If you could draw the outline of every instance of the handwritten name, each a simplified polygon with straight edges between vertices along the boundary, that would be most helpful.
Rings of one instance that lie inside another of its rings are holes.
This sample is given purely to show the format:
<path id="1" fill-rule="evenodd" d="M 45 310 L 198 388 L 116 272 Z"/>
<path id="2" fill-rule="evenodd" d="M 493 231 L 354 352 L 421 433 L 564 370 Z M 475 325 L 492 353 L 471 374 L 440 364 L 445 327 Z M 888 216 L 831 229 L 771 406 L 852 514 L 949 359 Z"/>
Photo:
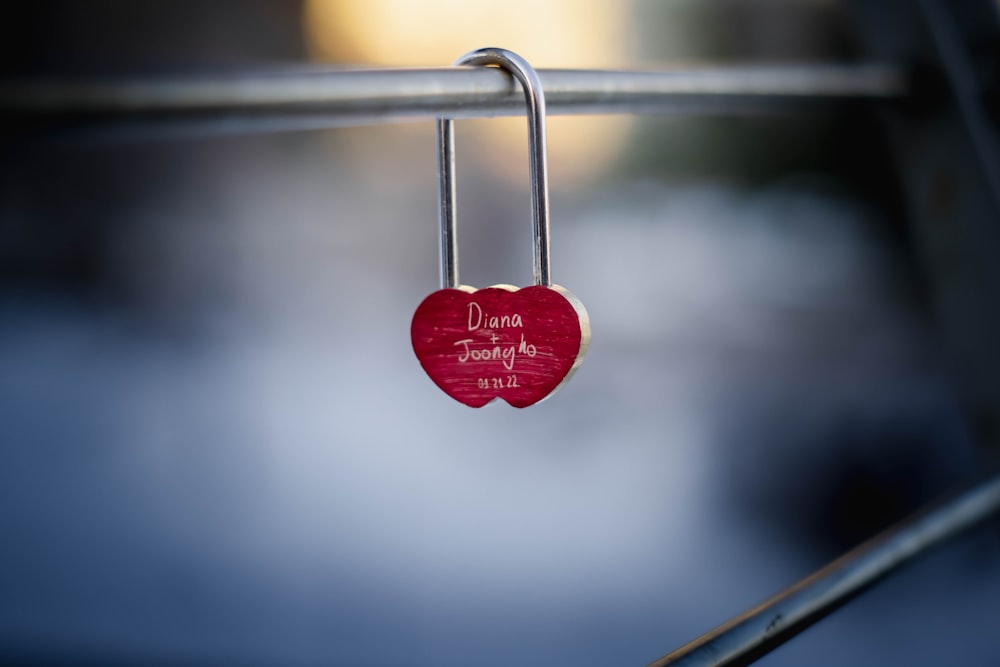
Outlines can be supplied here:
<path id="1" fill-rule="evenodd" d="M 490 333 L 490 347 L 482 348 L 474 346 L 476 342 L 472 337 L 456 341 L 453 345 L 461 347 L 458 358 L 460 364 L 470 361 L 500 361 L 506 370 L 513 370 L 515 360 L 519 354 L 533 358 L 537 353 L 535 345 L 528 343 L 521 332 L 519 343 L 507 345 L 500 342 L 497 333 Z M 518 313 L 499 315 L 485 313 L 478 303 L 470 302 L 468 306 L 467 330 L 471 332 L 483 329 L 479 336 L 486 334 L 489 330 L 519 328 L 524 326 L 522 316 Z"/>
<path id="2" fill-rule="evenodd" d="M 494 329 L 497 328 L 518 328 L 523 327 L 522 318 L 520 314 L 515 313 L 511 315 L 494 315 L 484 314 L 481 307 L 475 302 L 470 302 L 468 306 L 468 331 L 474 331 L 481 327 Z"/>
<path id="3" fill-rule="evenodd" d="M 513 345 L 502 347 L 496 344 L 497 336 L 491 336 L 491 342 L 495 347 L 484 349 L 475 349 L 470 347 L 470 343 L 475 342 L 470 338 L 455 341 L 454 345 L 464 346 L 458 358 L 459 363 L 465 363 L 470 360 L 475 361 L 501 361 L 504 367 L 509 370 L 513 369 L 514 362 L 517 354 L 523 354 L 529 357 L 535 357 L 537 352 L 535 346 L 526 342 L 523 334 L 521 334 L 520 342 L 518 346 Z"/>

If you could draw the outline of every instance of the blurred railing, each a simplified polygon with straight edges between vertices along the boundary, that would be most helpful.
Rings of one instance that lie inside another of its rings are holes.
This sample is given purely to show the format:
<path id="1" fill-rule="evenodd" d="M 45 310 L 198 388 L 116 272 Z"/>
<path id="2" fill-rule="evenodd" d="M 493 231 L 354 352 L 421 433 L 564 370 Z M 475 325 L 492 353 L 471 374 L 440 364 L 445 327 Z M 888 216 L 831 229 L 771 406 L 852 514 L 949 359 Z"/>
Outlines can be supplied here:
<path id="1" fill-rule="evenodd" d="M 188 124 L 226 132 L 249 132 L 323 128 L 445 116 L 459 118 L 524 114 L 523 98 L 516 81 L 499 69 L 450 67 L 418 69 L 315 69 L 140 79 L 0 81 L 0 117 L 38 122 L 68 120 L 77 123 Z M 806 107 L 824 107 L 859 100 L 904 98 L 911 87 L 906 69 L 884 64 L 841 65 L 695 68 L 648 71 L 572 70 L 539 70 L 549 114 L 747 114 L 794 111 Z"/>
<path id="2" fill-rule="evenodd" d="M 932 548 L 1000 511 L 1000 476 L 934 509 L 913 517 L 871 539 L 815 573 L 768 600 L 723 624 L 699 638 L 652 663 L 649 667 L 683 666 L 696 667 L 748 665 L 834 611 L 890 574 Z"/>

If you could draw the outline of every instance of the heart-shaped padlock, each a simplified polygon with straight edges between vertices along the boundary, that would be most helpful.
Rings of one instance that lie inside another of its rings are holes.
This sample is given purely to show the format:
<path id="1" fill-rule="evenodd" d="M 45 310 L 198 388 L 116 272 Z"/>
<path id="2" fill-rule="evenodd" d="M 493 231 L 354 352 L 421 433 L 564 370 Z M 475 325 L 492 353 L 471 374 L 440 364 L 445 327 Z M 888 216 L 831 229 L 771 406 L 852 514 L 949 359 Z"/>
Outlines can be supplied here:
<path id="1" fill-rule="evenodd" d="M 416 356 L 429 376 L 447 395 L 471 407 L 480 407 L 499 397 L 515 407 L 526 407 L 544 399 L 566 382 L 580 365 L 590 342 L 589 318 L 583 304 L 564 288 L 550 283 L 549 222 L 545 136 L 545 102 L 540 80 L 531 66 L 517 54 L 496 47 L 473 51 L 456 61 L 455 65 L 496 65 L 512 73 L 522 83 L 528 108 L 531 192 L 533 212 L 534 285 L 521 289 L 506 284 L 479 289 L 459 284 L 455 214 L 454 143 L 453 120 L 444 118 L 438 121 L 439 167 L 441 186 L 441 289 L 427 296 L 415 312 L 411 327 L 411 339 Z"/>

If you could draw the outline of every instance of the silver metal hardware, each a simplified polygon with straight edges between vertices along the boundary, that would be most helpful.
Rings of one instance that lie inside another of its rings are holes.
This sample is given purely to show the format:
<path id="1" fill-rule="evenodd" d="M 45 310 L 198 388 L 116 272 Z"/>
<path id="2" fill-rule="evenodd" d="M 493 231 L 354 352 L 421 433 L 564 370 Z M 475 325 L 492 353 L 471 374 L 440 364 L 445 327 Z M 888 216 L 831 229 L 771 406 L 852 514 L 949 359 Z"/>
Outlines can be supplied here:
<path id="1" fill-rule="evenodd" d="M 550 286 L 549 213 L 545 121 L 546 108 L 542 85 L 535 70 L 522 58 L 513 52 L 504 49 L 488 47 L 473 51 L 456 60 L 455 65 L 496 65 L 512 74 L 522 85 L 527 106 L 533 233 L 533 277 L 535 285 Z M 454 122 L 452 118 L 439 118 L 438 133 L 440 188 L 441 282 L 442 288 L 455 288 L 459 286 L 455 207 L 456 196 Z"/>

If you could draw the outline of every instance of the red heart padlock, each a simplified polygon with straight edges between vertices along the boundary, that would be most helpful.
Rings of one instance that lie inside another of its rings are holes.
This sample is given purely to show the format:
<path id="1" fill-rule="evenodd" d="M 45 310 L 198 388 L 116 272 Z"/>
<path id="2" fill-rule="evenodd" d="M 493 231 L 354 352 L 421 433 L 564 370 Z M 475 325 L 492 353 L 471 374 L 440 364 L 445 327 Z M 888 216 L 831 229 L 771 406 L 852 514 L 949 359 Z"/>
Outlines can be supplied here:
<path id="1" fill-rule="evenodd" d="M 590 343 L 590 325 L 585 308 L 567 289 L 551 284 L 549 265 L 549 236 L 544 97 L 538 76 L 528 63 L 514 53 L 502 49 L 486 48 L 465 55 L 454 64 L 498 65 L 512 73 L 523 85 L 528 110 L 533 212 L 534 286 L 521 289 L 503 284 L 480 290 L 459 284 L 455 217 L 454 140 L 452 119 L 439 119 L 438 128 L 441 193 L 441 290 L 431 294 L 417 307 L 410 330 L 415 354 L 432 380 L 448 395 L 471 407 L 480 407 L 499 397 L 515 407 L 527 407 L 545 398 L 565 382 L 579 366 Z"/>
<path id="2" fill-rule="evenodd" d="M 484 289 L 452 288 L 432 292 L 417 308 L 412 321 L 411 334 L 414 351 L 427 374 L 449 396 L 471 407 L 480 407 L 499 397 L 514 407 L 527 407 L 547 397 L 567 380 L 581 363 L 589 343 L 589 321 L 584 307 L 571 293 L 559 286 L 535 286 L 519 289 L 504 284 Z"/>

